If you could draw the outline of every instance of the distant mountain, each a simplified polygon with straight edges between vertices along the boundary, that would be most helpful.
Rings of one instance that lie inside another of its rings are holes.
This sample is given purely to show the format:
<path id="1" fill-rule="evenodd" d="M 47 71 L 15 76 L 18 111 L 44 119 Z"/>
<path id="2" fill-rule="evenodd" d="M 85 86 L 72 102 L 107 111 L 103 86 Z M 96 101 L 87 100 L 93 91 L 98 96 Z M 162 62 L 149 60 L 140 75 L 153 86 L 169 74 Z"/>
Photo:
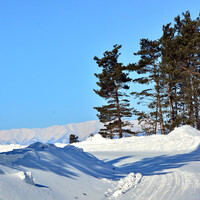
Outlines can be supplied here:
<path id="1" fill-rule="evenodd" d="M 69 134 L 73 134 L 79 137 L 79 140 L 82 141 L 86 139 L 92 134 L 96 134 L 102 127 L 103 129 L 103 124 L 98 121 L 89 121 L 81 123 L 76 123 L 64 125 L 55 125 L 50 127 L 44 128 L 24 129 L 26 128 L 20 129 L 4 130 L 0 131 L 0 144 L 16 144 L 27 145 L 31 144 L 35 142 L 50 143 L 68 143 L 69 141 Z M 135 125 L 134 126 L 134 130 L 139 130 L 140 128 L 138 125 L 136 120 L 130 122 Z"/>

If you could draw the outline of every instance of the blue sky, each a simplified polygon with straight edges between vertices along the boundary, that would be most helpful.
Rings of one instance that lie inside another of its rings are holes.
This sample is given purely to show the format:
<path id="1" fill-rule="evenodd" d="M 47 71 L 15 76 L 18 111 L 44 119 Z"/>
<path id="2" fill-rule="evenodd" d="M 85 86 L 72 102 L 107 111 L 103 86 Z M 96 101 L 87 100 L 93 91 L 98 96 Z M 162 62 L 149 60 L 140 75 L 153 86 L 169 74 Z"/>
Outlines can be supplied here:
<path id="1" fill-rule="evenodd" d="M 170 0 L 166 1 L 154 0 L 84 0 L 5 0 L 7 1 L 0 1 L 0 67 L 1 71 L 0 76 L 0 130 L 19 128 L 41 128 L 57 124 L 59 125 L 82 122 L 97 119 L 96 112 L 92 107 L 102 105 L 103 100 L 93 92 L 93 88 L 96 88 L 96 79 L 93 74 L 98 71 L 98 67 L 93 58 L 95 56 L 102 57 L 103 52 L 107 50 L 112 50 L 113 44 L 122 44 L 121 55 L 120 60 L 125 64 L 136 62 L 133 53 L 139 49 L 139 40 L 143 38 L 156 39 L 160 37 L 162 33 L 162 26 L 170 22 L 179 14 L 188 10 L 191 12 L 192 18 L 196 18 L 200 10 L 200 0 Z"/>

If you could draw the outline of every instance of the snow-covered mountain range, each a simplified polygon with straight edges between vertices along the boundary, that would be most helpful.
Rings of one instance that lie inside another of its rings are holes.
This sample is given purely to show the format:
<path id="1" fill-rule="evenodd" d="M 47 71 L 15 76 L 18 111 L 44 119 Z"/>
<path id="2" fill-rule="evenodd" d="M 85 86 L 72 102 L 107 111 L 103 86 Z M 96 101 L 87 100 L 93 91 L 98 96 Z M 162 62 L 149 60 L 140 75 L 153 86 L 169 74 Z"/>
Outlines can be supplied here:
<path id="1" fill-rule="evenodd" d="M 64 125 L 55 125 L 50 127 L 44 128 L 37 128 L 29 129 L 25 128 L 21 129 L 3 130 L 0 131 L 0 144 L 16 144 L 27 145 L 31 144 L 35 142 L 50 143 L 68 143 L 69 141 L 69 134 L 73 134 L 79 137 L 79 140 L 82 141 L 86 139 L 92 134 L 96 134 L 101 129 L 99 128 L 103 128 L 103 124 L 96 120 L 97 121 L 89 121 L 81 123 L 76 123 Z M 131 122 L 134 126 L 135 131 L 140 129 L 136 120 L 131 121 Z"/>

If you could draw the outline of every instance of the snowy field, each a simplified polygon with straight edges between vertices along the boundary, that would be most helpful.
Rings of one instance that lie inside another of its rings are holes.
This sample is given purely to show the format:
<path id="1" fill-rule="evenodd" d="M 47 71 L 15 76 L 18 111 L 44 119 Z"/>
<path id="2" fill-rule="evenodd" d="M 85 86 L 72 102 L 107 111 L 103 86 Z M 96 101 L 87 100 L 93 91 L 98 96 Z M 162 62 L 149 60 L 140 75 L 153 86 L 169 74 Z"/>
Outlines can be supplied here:
<path id="1" fill-rule="evenodd" d="M 200 132 L 189 126 L 184 126 L 176 129 L 167 136 L 156 135 L 152 136 L 132 137 L 115 140 L 105 139 L 97 135 L 73 146 L 69 145 L 58 144 L 54 145 L 50 144 L 35 143 L 27 147 L 16 145 L 0 145 L 0 200 L 44 200 L 71 200 L 75 199 L 84 200 L 103 200 L 108 199 L 131 200 L 200 200 Z"/>

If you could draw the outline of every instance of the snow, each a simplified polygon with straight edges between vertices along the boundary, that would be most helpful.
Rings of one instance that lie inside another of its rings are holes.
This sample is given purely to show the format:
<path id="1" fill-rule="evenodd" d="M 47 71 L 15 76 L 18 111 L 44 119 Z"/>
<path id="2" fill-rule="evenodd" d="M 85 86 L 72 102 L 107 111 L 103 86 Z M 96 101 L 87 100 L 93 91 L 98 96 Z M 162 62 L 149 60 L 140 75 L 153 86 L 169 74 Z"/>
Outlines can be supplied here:
<path id="1" fill-rule="evenodd" d="M 32 184 L 30 185 L 35 185 L 34 180 L 32 176 L 32 173 L 31 172 L 27 172 L 21 171 L 15 174 L 14 175 L 18 177 L 22 180 L 26 182 L 27 183 Z"/>
<path id="2" fill-rule="evenodd" d="M 98 121 L 88 121 L 86 122 L 74 124 L 60 125 L 56 125 L 49 127 L 40 129 L 40 128 L 29 129 L 23 128 L 23 129 L 1 130 L 0 133 L 0 144 L 4 145 L 7 144 L 13 144 L 28 145 L 34 143 L 34 142 L 51 143 L 68 144 L 69 142 L 69 135 L 72 134 L 78 136 L 79 141 L 82 141 L 86 139 L 92 134 L 94 135 L 97 134 L 100 129 L 103 128 L 103 124 Z M 138 121 L 137 120 L 133 120 L 129 122 L 134 125 L 133 131 L 140 131 L 141 129 L 140 125 L 138 125 Z"/>
<path id="3" fill-rule="evenodd" d="M 9 145 L 0 145 L 0 152 L 4 152 L 5 150 L 8 151 L 12 151 L 14 149 L 20 149 L 26 147 L 18 144 L 11 144 Z"/>
<path id="4" fill-rule="evenodd" d="M 134 151 L 147 152 L 169 152 L 189 150 L 193 150 L 198 147 L 199 144 L 200 146 L 200 132 L 190 126 L 186 126 L 188 125 L 178 128 L 177 128 L 168 135 L 162 135 L 140 136 L 141 137 L 136 136 L 128 137 L 120 139 L 121 140 L 115 139 L 111 140 L 111 139 L 104 138 L 99 135 L 96 135 L 87 139 L 87 140 L 80 143 L 74 144 L 76 146 L 90 152 L 95 151 L 131 151 L 136 152 Z"/>
<path id="5" fill-rule="evenodd" d="M 103 138 L 99 134 L 89 138 L 85 141 L 71 145 L 61 144 L 47 144 L 39 142 L 34 143 L 28 146 L 22 146 L 14 144 L 8 145 L 0 145 L 0 200 L 31 200 L 35 199 L 48 200 L 78 199 L 87 200 L 106 200 L 110 199 L 125 200 L 131 199 L 138 200 L 199 200 L 200 192 L 200 132 L 189 126 L 183 126 L 176 129 L 166 136 L 160 135 L 133 137 L 112 140 Z"/>
<path id="6" fill-rule="evenodd" d="M 200 136 L 200 132 L 194 128 L 192 128 L 192 127 L 188 125 L 184 125 L 184 126 L 178 128 L 176 127 L 170 134 L 169 132 L 169 136 L 174 138 L 179 137 L 189 137 Z"/>
<path id="7" fill-rule="evenodd" d="M 7 144 L 12 144 L 29 145 L 35 142 L 50 143 L 57 143 L 68 144 L 69 142 L 69 138 L 70 134 L 74 134 L 74 135 L 78 136 L 79 141 L 82 141 L 86 139 L 92 134 L 94 135 L 98 133 L 101 128 L 103 128 L 103 124 L 98 121 L 89 121 L 81 123 L 76 123 L 64 125 L 55 125 L 50 127 L 44 128 L 39 128 L 29 129 L 25 128 L 21 129 L 3 130 L 0 131 L 0 144 L 4 145 Z M 133 131 L 137 131 L 141 130 L 137 120 L 132 120 L 134 121 L 130 121 L 134 126 Z"/>
<path id="8" fill-rule="evenodd" d="M 31 144 L 35 142 L 50 143 L 66 143 L 66 145 L 69 141 L 69 136 L 70 134 L 74 134 L 78 136 L 80 141 L 85 140 L 90 134 L 94 134 L 98 133 L 99 129 L 103 127 L 103 125 L 98 121 L 89 121 L 87 122 L 79 123 L 75 124 L 59 125 L 55 125 L 50 127 L 44 128 L 39 128 L 29 129 L 25 128 L 21 129 L 3 130 L 0 131 L 0 144 L 4 145 L 5 144 L 16 144 L 27 145 Z"/>
<path id="9" fill-rule="evenodd" d="M 118 181 L 116 186 L 113 186 L 114 189 L 109 189 L 107 193 L 106 192 L 106 196 L 109 196 L 109 199 L 115 199 L 124 194 L 135 187 L 141 180 L 142 176 L 142 175 L 138 173 L 137 174 L 131 173 L 130 174 L 123 178 L 122 178 Z M 112 195 L 109 194 L 112 193 Z"/>

